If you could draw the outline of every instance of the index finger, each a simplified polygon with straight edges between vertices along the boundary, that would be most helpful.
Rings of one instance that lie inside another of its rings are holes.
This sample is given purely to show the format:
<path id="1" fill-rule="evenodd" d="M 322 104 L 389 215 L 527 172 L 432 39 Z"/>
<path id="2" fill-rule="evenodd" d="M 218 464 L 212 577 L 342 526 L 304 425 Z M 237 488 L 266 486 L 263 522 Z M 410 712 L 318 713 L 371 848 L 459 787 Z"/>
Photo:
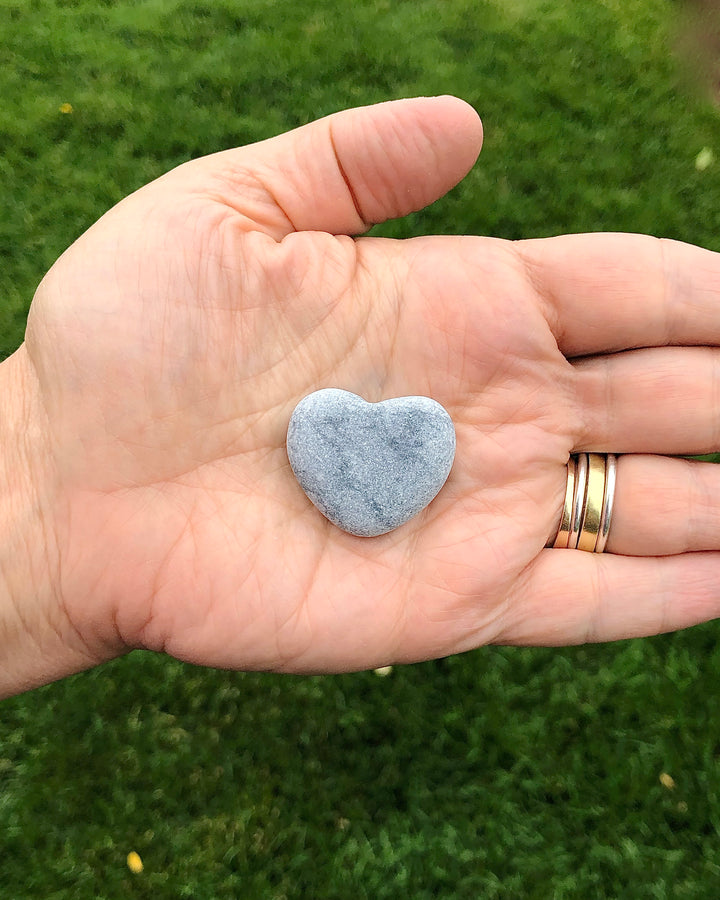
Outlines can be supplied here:
<path id="1" fill-rule="evenodd" d="M 687 243 L 635 234 L 598 234 L 573 235 L 516 242 L 515 247 L 534 286 L 545 302 L 547 316 L 562 352 L 568 357 L 612 352 L 634 348 L 676 345 L 720 345 L 720 254 Z"/>

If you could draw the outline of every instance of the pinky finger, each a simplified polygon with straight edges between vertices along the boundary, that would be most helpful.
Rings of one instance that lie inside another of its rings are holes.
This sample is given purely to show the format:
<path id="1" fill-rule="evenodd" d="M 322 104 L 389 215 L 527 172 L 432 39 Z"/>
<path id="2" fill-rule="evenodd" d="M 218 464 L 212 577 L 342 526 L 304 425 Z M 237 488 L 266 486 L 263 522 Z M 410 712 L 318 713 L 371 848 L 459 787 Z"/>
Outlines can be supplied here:
<path id="1" fill-rule="evenodd" d="M 701 552 L 662 557 L 629 557 L 573 551 L 559 552 L 546 549 L 526 571 L 526 576 L 513 603 L 508 606 L 503 630 L 492 642 L 502 644 L 556 646 L 642 637 L 685 628 L 720 616 L 720 552 Z"/>

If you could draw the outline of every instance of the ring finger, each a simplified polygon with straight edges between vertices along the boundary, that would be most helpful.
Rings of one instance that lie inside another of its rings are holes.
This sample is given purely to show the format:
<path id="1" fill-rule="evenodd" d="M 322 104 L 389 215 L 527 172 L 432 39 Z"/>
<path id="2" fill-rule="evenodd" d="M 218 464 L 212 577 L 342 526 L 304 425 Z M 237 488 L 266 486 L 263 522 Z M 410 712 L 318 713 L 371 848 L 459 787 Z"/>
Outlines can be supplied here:
<path id="1" fill-rule="evenodd" d="M 618 459 L 614 510 L 606 552 L 634 556 L 667 556 L 691 551 L 720 550 L 720 466 L 712 463 L 645 455 L 624 455 Z"/>

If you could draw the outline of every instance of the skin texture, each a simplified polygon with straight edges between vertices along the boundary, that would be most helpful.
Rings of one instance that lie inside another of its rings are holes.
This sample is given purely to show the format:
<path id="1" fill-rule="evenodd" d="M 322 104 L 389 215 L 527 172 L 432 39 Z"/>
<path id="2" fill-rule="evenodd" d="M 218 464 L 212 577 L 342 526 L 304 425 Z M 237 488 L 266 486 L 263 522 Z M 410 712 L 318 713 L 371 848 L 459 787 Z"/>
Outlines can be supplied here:
<path id="1" fill-rule="evenodd" d="M 480 237 L 353 238 L 375 223 L 419 209 L 442 195 L 468 172 L 481 148 L 482 128 L 476 113 L 460 100 L 449 97 L 400 101 L 341 113 L 263 143 L 188 162 L 122 201 L 67 250 L 42 281 L 32 304 L 25 343 L 0 369 L 8 409 L 6 435 L 18 473 L 5 522 L 17 522 L 14 555 L 0 566 L 6 588 L 0 612 L 6 647 L 1 685 L 8 694 L 140 646 L 196 663 L 244 669 L 340 671 L 447 655 L 489 642 L 559 644 L 651 634 L 715 617 L 720 606 L 720 480 L 713 465 L 648 455 L 708 452 L 719 447 L 720 262 L 717 255 L 691 246 L 628 235 L 584 235 L 514 243 Z M 371 539 L 352 537 L 329 524 L 309 502 L 291 474 L 285 450 L 286 427 L 296 402 L 321 387 L 342 387 L 373 401 L 418 393 L 438 400 L 452 416 L 457 432 L 456 462 L 445 488 L 424 512 L 394 533 Z M 632 453 L 620 459 L 615 517 L 607 554 L 542 549 L 558 523 L 569 453 L 580 449 Z"/>

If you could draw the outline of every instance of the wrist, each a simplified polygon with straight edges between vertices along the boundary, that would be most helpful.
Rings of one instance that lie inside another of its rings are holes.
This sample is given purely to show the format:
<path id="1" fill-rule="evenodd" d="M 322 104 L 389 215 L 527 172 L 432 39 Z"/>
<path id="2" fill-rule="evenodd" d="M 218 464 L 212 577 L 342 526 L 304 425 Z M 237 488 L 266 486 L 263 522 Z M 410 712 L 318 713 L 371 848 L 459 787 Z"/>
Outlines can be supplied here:
<path id="1" fill-rule="evenodd" d="M 57 532 L 57 514 L 60 507 L 57 480 L 53 475 L 48 430 L 45 426 L 39 387 L 24 346 L 0 365 L 0 699 L 93 665 L 90 655 L 66 614 L 60 591 L 60 556 Z"/>

